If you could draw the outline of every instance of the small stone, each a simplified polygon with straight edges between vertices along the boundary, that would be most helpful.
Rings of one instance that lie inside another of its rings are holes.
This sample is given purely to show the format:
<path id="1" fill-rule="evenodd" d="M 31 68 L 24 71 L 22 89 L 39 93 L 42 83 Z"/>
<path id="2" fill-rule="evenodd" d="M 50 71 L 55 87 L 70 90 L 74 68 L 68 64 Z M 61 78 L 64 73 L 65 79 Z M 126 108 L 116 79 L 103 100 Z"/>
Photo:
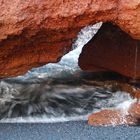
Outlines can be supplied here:
<path id="1" fill-rule="evenodd" d="M 88 120 L 88 124 L 93 126 L 97 126 L 104 125 L 106 126 L 111 125 L 117 126 L 115 125 L 121 125 L 125 124 L 130 125 L 135 125 L 139 124 L 140 114 L 140 104 L 138 103 L 133 103 L 128 110 L 129 111 L 125 110 L 117 109 L 108 110 L 106 109 L 93 114 L 89 116 Z"/>

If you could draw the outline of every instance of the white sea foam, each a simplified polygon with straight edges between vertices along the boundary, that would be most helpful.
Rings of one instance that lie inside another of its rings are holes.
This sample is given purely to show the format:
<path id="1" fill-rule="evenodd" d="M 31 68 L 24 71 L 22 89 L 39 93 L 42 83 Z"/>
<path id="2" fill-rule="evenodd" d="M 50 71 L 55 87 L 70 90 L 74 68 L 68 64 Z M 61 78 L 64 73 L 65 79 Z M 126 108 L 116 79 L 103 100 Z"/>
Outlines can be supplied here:
<path id="1" fill-rule="evenodd" d="M 31 80 L 29 79 L 34 77 L 39 78 L 56 77 L 60 77 L 64 76 L 66 74 L 73 73 L 78 70 L 80 70 L 80 68 L 78 66 L 78 58 L 84 45 L 94 36 L 102 24 L 103 23 L 98 23 L 94 25 L 87 26 L 81 30 L 82 31 L 78 34 L 77 39 L 73 44 L 72 48 L 75 50 L 73 50 L 67 54 L 63 56 L 60 62 L 53 64 L 55 63 L 50 63 L 44 66 L 39 68 L 35 68 L 30 71 L 26 74 L 22 76 L 17 77 L 17 79 L 24 80 Z"/>
<path id="2" fill-rule="evenodd" d="M 74 111 L 77 112 L 73 115 L 67 116 L 68 115 L 64 113 L 60 116 L 56 117 L 57 111 L 51 108 L 49 111 L 49 113 L 55 114 L 51 116 L 46 115 L 23 117 L 19 117 L 3 119 L 0 122 L 15 123 L 21 122 L 24 123 L 48 123 L 59 122 L 70 121 L 83 120 L 87 120 L 88 116 L 93 113 L 101 110 L 107 108 L 107 109 L 116 108 L 120 108 L 124 111 L 124 115 L 125 114 L 130 106 L 135 100 L 131 98 L 129 94 L 127 93 L 118 91 L 118 92 L 112 94 L 108 91 L 104 91 L 108 94 L 102 94 L 103 91 L 99 92 L 95 91 L 95 87 L 88 85 L 78 85 L 78 87 L 74 86 L 64 85 L 61 84 L 53 86 L 53 85 L 45 85 L 49 87 L 46 87 L 42 87 L 42 89 L 38 89 L 38 85 L 31 85 L 27 88 L 25 85 L 15 84 L 14 86 L 3 82 L 1 82 L 0 85 L 0 89 L 6 88 L 7 93 L 13 93 L 14 90 L 14 95 L 18 94 L 18 96 L 21 92 L 20 91 L 23 87 L 24 93 L 26 90 L 24 89 L 27 89 L 27 95 L 33 92 L 36 94 L 37 91 L 41 92 L 44 88 L 46 90 L 45 93 L 50 94 L 45 96 L 51 97 L 54 96 L 56 100 L 57 103 L 57 99 L 67 100 L 68 97 L 72 94 L 77 95 L 72 97 L 73 100 L 70 100 L 70 102 L 78 99 L 78 104 L 83 105 L 84 104 L 81 108 L 75 107 Z M 40 68 L 33 69 L 26 74 L 26 75 L 15 78 L 21 81 L 29 81 L 33 79 L 34 82 L 37 79 L 47 79 L 47 83 L 48 82 L 52 83 L 50 78 L 68 77 L 66 76 L 70 74 L 72 75 L 76 72 L 81 70 L 78 66 L 78 58 L 84 45 L 92 38 L 97 31 L 101 25 L 101 23 L 100 23 L 93 26 L 89 26 L 82 29 L 80 33 L 78 34 L 78 38 L 74 44 L 73 45 L 73 49 L 75 49 L 64 56 L 63 57 L 60 62 L 55 64 L 51 63 L 44 66 Z M 86 113 L 84 113 L 84 107 L 86 107 L 89 103 L 94 107 Z M 94 105 L 92 101 L 95 97 L 95 102 L 98 98 L 101 101 L 97 101 Z M 30 114 L 30 112 L 34 109 L 31 107 L 29 107 L 28 113 Z M 5 97 L 9 102 L 11 98 L 12 100 L 11 96 Z M 90 97 L 84 95 L 87 95 L 87 91 L 92 94 L 91 95 Z M 61 105 L 59 109 L 62 113 L 61 109 L 63 109 Z M 68 96 L 61 95 L 61 93 L 66 93 L 64 94 Z M 3 97 L 2 100 L 4 103 L 5 101 Z M 79 99 L 82 97 L 83 100 Z M 115 119 L 113 123 L 115 124 Z M 83 102 L 81 104 L 79 102 Z M 108 98 L 105 97 L 108 96 Z"/>

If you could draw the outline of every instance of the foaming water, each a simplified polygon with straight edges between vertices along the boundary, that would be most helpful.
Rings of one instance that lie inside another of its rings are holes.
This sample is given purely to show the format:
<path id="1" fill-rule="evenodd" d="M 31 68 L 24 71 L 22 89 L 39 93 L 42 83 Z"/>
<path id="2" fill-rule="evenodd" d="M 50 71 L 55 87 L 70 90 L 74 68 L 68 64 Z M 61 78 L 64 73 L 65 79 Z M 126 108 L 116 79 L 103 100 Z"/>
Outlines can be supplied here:
<path id="1" fill-rule="evenodd" d="M 64 56 L 59 63 L 53 64 L 51 63 L 40 68 L 33 69 L 26 74 L 18 77 L 9 79 L 5 79 L 0 82 L 0 122 L 11 122 L 9 123 L 22 122 L 57 122 L 77 120 L 87 120 L 88 116 L 94 112 L 96 112 L 106 108 L 113 108 L 122 107 L 122 108 L 126 107 L 124 110 L 129 107 L 132 102 L 134 101 L 128 93 L 114 90 L 108 86 L 100 86 L 96 84 L 91 79 L 87 79 L 88 74 L 90 78 L 90 72 L 85 76 L 78 66 L 78 58 L 83 46 L 91 39 L 98 30 L 101 25 L 101 23 L 98 24 L 93 26 L 89 26 L 82 29 L 78 36 L 77 41 L 73 45 L 74 50 Z"/>
<path id="2" fill-rule="evenodd" d="M 88 26 L 82 29 L 80 33 L 78 34 L 77 39 L 73 44 L 72 49 L 73 47 L 73 51 L 69 52 L 69 53 L 62 57 L 61 61 L 57 63 L 51 63 L 46 65 L 42 67 L 33 69 L 26 74 L 22 76 L 17 77 L 16 79 L 27 82 L 32 81 L 44 79 L 53 78 L 63 77 L 67 77 L 67 75 L 72 75 L 76 72 L 81 70 L 80 69 L 78 65 L 78 58 L 84 45 L 95 35 L 102 23 L 99 23 L 95 25 Z"/>
<path id="3" fill-rule="evenodd" d="M 56 80 L 38 84 L 19 84 L 21 83 L 7 85 L 7 83 L 1 82 L 1 87 L 3 87 L 3 93 L 0 98 L 1 102 L 0 107 L 0 116 L 1 122 L 52 122 L 63 121 L 78 120 L 82 120 L 80 119 L 86 120 L 89 114 L 108 108 L 108 109 L 115 108 L 122 105 L 124 108 L 124 103 L 129 102 L 129 104 L 134 101 L 129 94 L 124 92 L 118 91 L 112 91 L 111 87 L 106 88 L 93 85 L 89 85 L 81 80 L 79 81 L 75 79 L 69 81 L 69 79 L 63 79 L 63 82 L 56 82 Z"/>

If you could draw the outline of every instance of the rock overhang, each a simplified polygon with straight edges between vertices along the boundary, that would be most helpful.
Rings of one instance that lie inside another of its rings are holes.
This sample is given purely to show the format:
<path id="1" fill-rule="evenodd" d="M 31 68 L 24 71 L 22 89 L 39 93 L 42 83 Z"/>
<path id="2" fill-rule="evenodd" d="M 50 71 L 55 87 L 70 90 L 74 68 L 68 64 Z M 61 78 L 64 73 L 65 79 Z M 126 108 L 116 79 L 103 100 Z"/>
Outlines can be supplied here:
<path id="1" fill-rule="evenodd" d="M 1 0 L 0 3 L 0 53 L 0 77 L 8 77 L 15 76 L 23 74 L 28 70 L 34 67 L 38 67 L 51 62 L 57 62 L 65 53 L 70 52 L 73 41 L 76 37 L 81 28 L 90 24 L 94 24 L 101 21 L 105 22 L 108 21 L 118 25 L 121 29 L 130 35 L 135 39 L 140 39 L 140 0 L 101 0 L 73 0 L 67 1 L 59 0 L 55 1 L 43 0 L 32 1 L 12 0 L 11 1 L 7 0 L 3 1 Z"/>

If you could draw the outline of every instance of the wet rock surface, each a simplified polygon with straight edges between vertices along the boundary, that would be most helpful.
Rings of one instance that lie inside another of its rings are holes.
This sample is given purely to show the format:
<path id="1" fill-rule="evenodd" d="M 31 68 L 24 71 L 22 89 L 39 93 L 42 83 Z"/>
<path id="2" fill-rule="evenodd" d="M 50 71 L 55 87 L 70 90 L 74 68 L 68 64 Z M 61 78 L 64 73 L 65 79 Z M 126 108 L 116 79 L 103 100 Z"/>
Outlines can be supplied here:
<path id="1" fill-rule="evenodd" d="M 140 124 L 139 119 L 140 121 L 140 103 L 134 103 L 128 108 L 128 110 L 124 109 L 126 110 L 120 109 L 108 110 L 106 109 L 99 112 L 95 113 L 89 117 L 89 119 L 88 124 L 91 125 L 95 126 L 102 125 L 116 125 L 114 126 L 119 125 L 127 124 L 130 125 L 138 125 Z"/>
<path id="2" fill-rule="evenodd" d="M 59 0 L 55 1 L 45 0 L 30 1 L 14 0 L 0 0 L 0 64 L 0 77 L 4 77 L 15 76 L 23 74 L 28 70 L 34 67 L 38 67 L 50 62 L 56 62 L 66 53 L 71 49 L 71 46 L 78 33 L 82 27 L 102 21 L 104 22 L 109 21 L 117 24 L 123 30 L 129 34 L 136 39 L 140 39 L 140 1 L 132 0 L 134 1 L 124 0 L 109 0 L 105 1 L 101 0 L 96 1 L 84 0 L 77 0 L 65 1 Z"/>
<path id="3" fill-rule="evenodd" d="M 94 112 L 100 111 L 105 108 L 109 109 L 111 108 L 115 108 L 119 105 L 123 103 L 128 101 L 128 105 L 133 102 L 133 87 L 128 84 L 123 83 L 119 82 L 119 76 L 117 81 L 115 76 L 110 76 L 106 74 L 94 75 L 96 74 L 90 73 L 77 72 L 74 74 L 64 75 L 60 77 L 56 77 L 39 79 L 34 78 L 29 80 L 22 81 L 19 79 L 6 79 L 0 82 L 0 122 L 55 122 L 75 120 L 87 120 L 88 116 Z M 109 79 L 109 77 L 114 79 Z"/>

